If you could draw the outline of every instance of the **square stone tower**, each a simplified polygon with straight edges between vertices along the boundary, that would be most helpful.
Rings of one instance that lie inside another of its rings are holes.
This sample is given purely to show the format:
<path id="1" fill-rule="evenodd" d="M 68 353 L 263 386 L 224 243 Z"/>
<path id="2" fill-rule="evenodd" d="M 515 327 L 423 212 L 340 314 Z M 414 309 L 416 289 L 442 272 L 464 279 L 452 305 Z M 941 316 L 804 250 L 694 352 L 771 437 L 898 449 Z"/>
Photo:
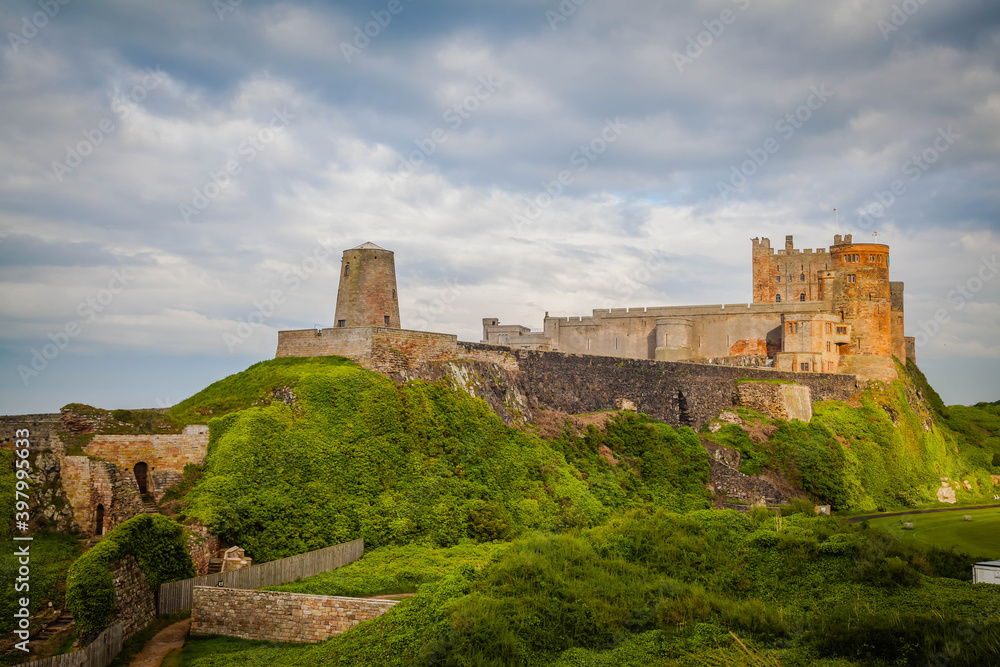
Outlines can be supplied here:
<path id="1" fill-rule="evenodd" d="M 367 242 L 343 252 L 342 265 L 337 298 L 335 322 L 336 327 L 349 327 L 372 326 L 401 329 L 397 294 L 393 252 L 384 249 L 370 242 Z"/>

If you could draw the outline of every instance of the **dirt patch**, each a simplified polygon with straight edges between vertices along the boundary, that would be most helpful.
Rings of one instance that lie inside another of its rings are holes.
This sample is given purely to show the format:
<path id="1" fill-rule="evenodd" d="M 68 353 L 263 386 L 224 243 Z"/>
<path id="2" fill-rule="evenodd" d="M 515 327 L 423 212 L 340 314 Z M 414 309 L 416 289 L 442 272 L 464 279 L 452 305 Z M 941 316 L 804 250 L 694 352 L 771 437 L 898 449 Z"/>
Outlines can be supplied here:
<path id="1" fill-rule="evenodd" d="M 602 432 L 606 431 L 606 422 L 618 414 L 617 412 L 602 412 L 577 415 L 572 415 L 566 412 L 555 410 L 540 410 L 535 413 L 535 426 L 540 437 L 551 439 L 561 436 L 568 420 L 570 424 L 571 432 L 576 436 L 586 435 L 588 425 L 592 425 Z"/>
<path id="2" fill-rule="evenodd" d="M 741 424 L 740 426 L 748 435 L 751 440 L 757 444 L 765 444 L 773 434 L 777 432 L 778 428 L 771 424 L 755 423 L 753 424 Z"/>
<path id="3" fill-rule="evenodd" d="M 611 450 L 607 446 L 602 444 L 598 449 L 598 454 L 607 461 L 610 465 L 614 466 L 618 464 L 619 462 L 614 456 Z"/>
<path id="4" fill-rule="evenodd" d="M 159 667 L 168 653 L 183 646 L 189 630 L 190 618 L 172 624 L 157 634 L 146 644 L 141 652 L 135 656 L 131 662 L 129 667 Z"/>

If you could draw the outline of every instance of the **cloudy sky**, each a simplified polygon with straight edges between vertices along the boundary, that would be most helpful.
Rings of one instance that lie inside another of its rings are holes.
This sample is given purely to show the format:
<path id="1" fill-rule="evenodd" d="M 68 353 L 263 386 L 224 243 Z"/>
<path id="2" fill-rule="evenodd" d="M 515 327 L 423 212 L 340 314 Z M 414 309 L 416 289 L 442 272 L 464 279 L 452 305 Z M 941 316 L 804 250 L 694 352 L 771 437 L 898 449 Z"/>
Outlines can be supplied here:
<path id="1" fill-rule="evenodd" d="M 341 250 L 368 240 L 395 251 L 403 325 L 479 340 L 483 316 L 540 328 L 544 312 L 576 316 L 605 307 L 747 302 L 751 299 L 750 238 L 764 235 L 780 248 L 787 233 L 803 248 L 827 247 L 838 232 L 891 244 L 892 279 L 906 282 L 907 334 L 919 335 L 918 362 L 948 403 L 1000 399 L 1000 266 L 1000 5 L 993 0 L 671 0 L 373 0 L 366 2 L 260 2 L 253 0 L 1 0 L 0 72 L 0 364 L 3 413 L 54 411 L 74 400 L 110 408 L 171 405 L 221 377 L 273 356 L 278 330 L 332 324 Z"/>

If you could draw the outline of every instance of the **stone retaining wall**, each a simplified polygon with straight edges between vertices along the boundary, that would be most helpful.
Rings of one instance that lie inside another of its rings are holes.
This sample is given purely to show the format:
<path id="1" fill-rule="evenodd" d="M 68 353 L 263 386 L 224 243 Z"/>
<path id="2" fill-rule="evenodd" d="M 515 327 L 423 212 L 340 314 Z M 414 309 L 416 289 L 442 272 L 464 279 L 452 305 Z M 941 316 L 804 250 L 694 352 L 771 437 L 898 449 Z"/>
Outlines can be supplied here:
<path id="1" fill-rule="evenodd" d="M 150 623 L 156 615 L 155 598 L 144 572 L 139 566 L 135 557 L 130 554 L 124 558 L 114 562 L 111 570 L 115 591 L 115 606 L 111 623 L 123 623 L 123 637 L 127 639 Z"/>
<path id="2" fill-rule="evenodd" d="M 190 631 L 192 635 L 228 635 L 246 639 L 282 642 L 309 643 L 321 642 L 352 628 L 360 622 L 376 618 L 390 609 L 397 601 L 298 594 L 272 591 L 246 590 L 198 586 L 194 588 Z"/>

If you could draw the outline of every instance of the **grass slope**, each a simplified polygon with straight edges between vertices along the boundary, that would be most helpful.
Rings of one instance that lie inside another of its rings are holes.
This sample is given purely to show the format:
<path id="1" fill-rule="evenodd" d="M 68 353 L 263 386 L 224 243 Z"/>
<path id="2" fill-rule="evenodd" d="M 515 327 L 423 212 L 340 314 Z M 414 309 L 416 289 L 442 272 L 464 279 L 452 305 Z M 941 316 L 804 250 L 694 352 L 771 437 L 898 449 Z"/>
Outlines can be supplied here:
<path id="1" fill-rule="evenodd" d="M 185 498 L 184 517 L 198 519 L 224 539 L 245 547 L 258 563 L 361 537 L 370 548 L 421 541 L 447 547 L 469 537 L 477 541 L 505 540 L 529 530 L 563 530 L 596 525 L 622 509 L 650 504 L 678 509 L 707 507 L 708 457 L 691 429 L 675 430 L 641 415 L 625 414 L 615 418 L 604 437 L 627 464 L 611 465 L 592 448 L 566 439 L 555 444 L 506 426 L 485 403 L 441 383 L 410 382 L 400 387 L 384 377 L 339 359 L 287 360 L 264 362 L 214 385 L 176 407 L 173 416 L 182 421 L 193 413 L 245 408 L 210 420 L 210 443 L 204 473 Z"/>
<path id="2" fill-rule="evenodd" d="M 751 426 L 751 432 L 767 436 L 756 440 L 738 425 L 726 425 L 714 434 L 703 428 L 702 437 L 739 450 L 743 456 L 741 472 L 756 474 L 766 467 L 778 472 L 819 502 L 831 504 L 835 510 L 870 511 L 907 507 L 936 502 L 942 476 L 951 479 L 960 503 L 991 502 L 996 491 L 991 476 L 1000 472 L 992 463 L 1000 454 L 1000 408 L 988 404 L 945 408 L 914 364 L 898 365 L 899 379 L 890 384 L 875 383 L 851 402 L 825 401 L 815 404 L 811 422 L 772 420 L 745 409 L 739 413 Z"/>

